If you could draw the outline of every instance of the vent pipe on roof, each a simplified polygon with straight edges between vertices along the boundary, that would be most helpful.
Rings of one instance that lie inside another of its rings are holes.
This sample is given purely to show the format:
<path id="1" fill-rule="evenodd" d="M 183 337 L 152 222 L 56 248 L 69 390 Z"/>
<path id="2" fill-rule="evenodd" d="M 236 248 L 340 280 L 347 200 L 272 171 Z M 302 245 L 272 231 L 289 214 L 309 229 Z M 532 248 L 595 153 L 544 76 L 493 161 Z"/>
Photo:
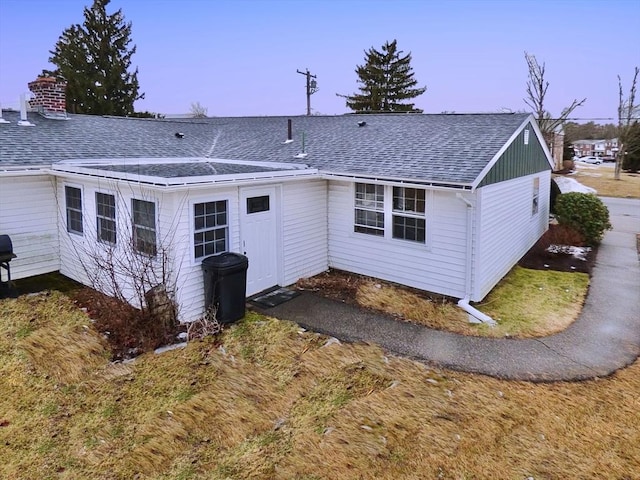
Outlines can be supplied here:
<path id="1" fill-rule="evenodd" d="M 282 143 L 287 144 L 288 144 L 293 142 L 292 131 L 292 121 L 293 120 L 289 119 L 287 121 L 287 140 L 286 140 Z"/>
<path id="2" fill-rule="evenodd" d="M 2 108 L 0 104 L 0 124 L 6 124 L 10 123 L 10 122 L 3 118 L 2 115 Z"/>
<path id="3" fill-rule="evenodd" d="M 30 122 L 29 121 L 27 117 L 27 108 L 26 106 L 27 102 L 26 98 L 26 94 L 22 93 L 20 97 L 20 120 L 17 124 L 20 126 L 34 126 L 36 125 Z"/>

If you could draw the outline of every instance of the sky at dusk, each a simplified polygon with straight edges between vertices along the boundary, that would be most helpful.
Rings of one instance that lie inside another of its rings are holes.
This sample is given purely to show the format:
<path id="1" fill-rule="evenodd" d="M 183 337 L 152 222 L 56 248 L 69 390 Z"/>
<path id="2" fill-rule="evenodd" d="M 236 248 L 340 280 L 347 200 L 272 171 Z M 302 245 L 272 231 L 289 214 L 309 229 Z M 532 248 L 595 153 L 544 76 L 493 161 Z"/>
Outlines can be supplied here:
<path id="1" fill-rule="evenodd" d="M 139 84 L 146 97 L 136 102 L 136 110 L 169 114 L 188 113 L 193 102 L 199 102 L 211 116 L 300 115 L 306 112 L 305 78 L 295 71 L 308 69 L 317 76 L 319 90 L 311 98 L 312 113 L 332 115 L 350 112 L 337 94 L 351 94 L 357 91 L 356 65 L 364 63 L 364 51 L 397 38 L 399 50 L 412 53 L 412 64 L 419 86 L 426 86 L 428 91 L 414 102 L 427 113 L 454 112 L 496 112 L 505 109 L 528 110 L 524 102 L 527 74 L 524 51 L 534 54 L 540 63 L 545 62 L 549 86 L 546 107 L 555 116 L 574 99 L 588 99 L 572 116 L 604 123 L 615 118 L 618 100 L 618 73 L 628 93 L 635 66 L 640 66 L 640 0 L 395 0 L 112 0 L 107 9 L 110 14 L 121 7 L 126 20 L 133 23 L 132 40 L 138 47 L 132 63 L 139 68 Z M 63 29 L 83 21 L 83 9 L 91 0 L 0 0 L 0 104 L 17 109 L 19 96 L 44 68 L 52 68 L 47 59 Z"/>

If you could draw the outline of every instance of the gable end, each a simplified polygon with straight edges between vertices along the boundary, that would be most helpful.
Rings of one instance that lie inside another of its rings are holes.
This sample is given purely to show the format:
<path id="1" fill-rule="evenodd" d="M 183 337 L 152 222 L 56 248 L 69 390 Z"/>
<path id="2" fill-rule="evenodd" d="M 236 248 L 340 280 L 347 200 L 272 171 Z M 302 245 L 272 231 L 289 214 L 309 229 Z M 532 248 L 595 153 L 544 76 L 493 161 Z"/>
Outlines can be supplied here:
<path id="1" fill-rule="evenodd" d="M 551 168 L 544 149 L 539 140 L 531 123 L 528 123 L 507 148 L 479 184 L 478 187 L 485 186 L 521 177 L 552 169 Z M 525 145 L 525 135 L 527 138 L 527 142 Z"/>

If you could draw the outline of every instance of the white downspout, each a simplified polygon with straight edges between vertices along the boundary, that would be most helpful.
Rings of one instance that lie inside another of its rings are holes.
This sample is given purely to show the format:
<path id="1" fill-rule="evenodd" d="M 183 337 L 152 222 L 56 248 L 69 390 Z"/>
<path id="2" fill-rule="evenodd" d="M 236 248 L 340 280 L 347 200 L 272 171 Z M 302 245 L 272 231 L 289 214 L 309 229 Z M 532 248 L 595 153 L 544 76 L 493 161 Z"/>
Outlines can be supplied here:
<path id="1" fill-rule="evenodd" d="M 472 229 L 473 225 L 473 204 L 460 193 L 455 195 L 467 205 L 467 238 L 466 247 L 467 251 L 466 256 L 466 268 L 465 289 L 466 293 L 465 297 L 459 300 L 457 305 L 476 319 L 481 322 L 492 326 L 496 325 L 496 321 L 489 316 L 481 312 L 469 304 L 472 285 L 472 280 L 471 269 L 472 271 L 473 233 Z"/>

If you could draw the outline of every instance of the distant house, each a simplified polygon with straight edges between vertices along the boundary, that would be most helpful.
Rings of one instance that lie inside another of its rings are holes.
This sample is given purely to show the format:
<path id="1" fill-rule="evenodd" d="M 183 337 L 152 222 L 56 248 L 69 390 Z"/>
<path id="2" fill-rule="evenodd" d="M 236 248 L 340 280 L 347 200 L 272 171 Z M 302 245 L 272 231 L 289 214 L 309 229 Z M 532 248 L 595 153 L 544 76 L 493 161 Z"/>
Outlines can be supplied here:
<path id="1" fill-rule="evenodd" d="M 92 286 L 100 270 L 86 261 L 86 251 L 122 253 L 133 249 L 136 258 L 156 260 L 162 248 L 174 285 L 182 321 L 193 321 L 204 313 L 202 258 L 225 251 L 245 253 L 249 260 L 247 296 L 334 268 L 379 278 L 457 298 L 479 302 L 548 228 L 550 177 L 553 161 L 531 114 L 415 114 L 183 119 L 139 119 L 70 115 L 64 120 L 64 101 L 57 107 L 38 105 L 38 95 L 31 104 L 40 111 L 24 115 L 33 126 L 21 126 L 18 112 L 4 112 L 5 124 L 0 124 L 0 233 L 11 235 L 18 258 L 11 263 L 14 279 L 55 271 Z"/>
<path id="2" fill-rule="evenodd" d="M 615 156 L 616 149 L 618 148 L 618 141 L 617 137 L 612 139 L 579 140 L 574 141 L 572 144 L 577 156 L 587 156 L 610 157 Z"/>

